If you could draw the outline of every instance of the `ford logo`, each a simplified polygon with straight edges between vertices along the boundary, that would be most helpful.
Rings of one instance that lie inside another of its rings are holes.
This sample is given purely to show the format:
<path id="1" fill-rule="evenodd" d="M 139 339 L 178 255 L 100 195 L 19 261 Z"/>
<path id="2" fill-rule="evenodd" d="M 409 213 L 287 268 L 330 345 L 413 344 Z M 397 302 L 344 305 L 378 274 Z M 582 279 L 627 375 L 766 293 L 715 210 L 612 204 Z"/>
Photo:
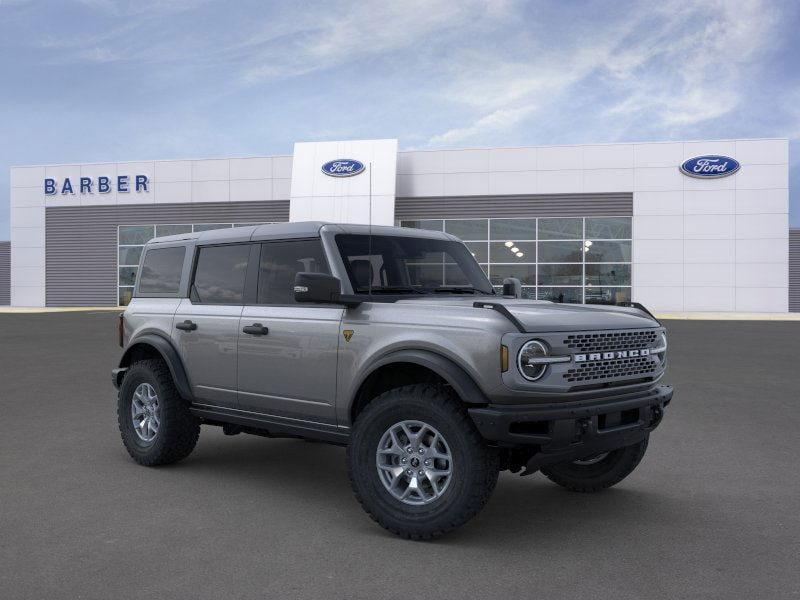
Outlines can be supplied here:
<path id="1" fill-rule="evenodd" d="M 321 168 L 322 172 L 329 176 L 336 177 L 347 177 L 354 176 L 364 171 L 365 166 L 362 162 L 352 159 L 337 159 L 324 163 Z"/>
<path id="2" fill-rule="evenodd" d="M 716 155 L 708 155 L 691 158 L 682 163 L 680 170 L 686 175 L 701 178 L 717 178 L 729 176 L 738 171 L 740 167 L 740 163 L 731 157 Z"/>

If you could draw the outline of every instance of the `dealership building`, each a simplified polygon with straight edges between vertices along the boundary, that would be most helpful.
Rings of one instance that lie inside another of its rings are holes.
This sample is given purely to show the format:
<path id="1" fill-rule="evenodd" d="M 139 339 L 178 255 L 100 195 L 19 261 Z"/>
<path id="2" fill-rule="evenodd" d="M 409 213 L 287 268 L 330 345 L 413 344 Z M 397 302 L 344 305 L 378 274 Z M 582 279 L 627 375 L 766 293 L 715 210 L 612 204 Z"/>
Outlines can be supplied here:
<path id="1" fill-rule="evenodd" d="M 11 244 L 0 246 L 0 300 L 19 307 L 117 306 L 130 300 L 143 244 L 154 236 L 260 223 L 313 220 L 407 226 L 448 231 L 463 239 L 496 286 L 509 276 L 521 279 L 525 297 L 567 302 L 640 302 L 660 312 L 786 312 L 800 308 L 800 233 L 788 228 L 788 141 L 784 139 L 732 140 L 410 151 L 398 151 L 397 139 L 295 143 L 292 156 L 172 160 L 12 167 L 11 172 Z"/>

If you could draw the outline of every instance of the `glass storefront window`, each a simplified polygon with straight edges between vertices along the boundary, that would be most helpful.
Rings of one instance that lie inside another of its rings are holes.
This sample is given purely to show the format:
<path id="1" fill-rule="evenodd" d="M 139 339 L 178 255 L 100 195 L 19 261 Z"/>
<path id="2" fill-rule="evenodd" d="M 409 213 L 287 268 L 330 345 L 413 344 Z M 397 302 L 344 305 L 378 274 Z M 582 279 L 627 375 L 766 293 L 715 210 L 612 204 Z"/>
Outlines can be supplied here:
<path id="1" fill-rule="evenodd" d="M 586 218 L 586 239 L 631 239 L 632 235 L 630 217 L 603 217 L 601 218 Z"/>
<path id="2" fill-rule="evenodd" d="M 585 302 L 588 304 L 618 304 L 621 302 L 630 302 L 631 298 L 631 287 L 620 288 L 602 287 L 587 286 L 585 290 Z"/>
<path id="3" fill-rule="evenodd" d="M 464 241 L 480 241 L 488 239 L 488 221 L 485 219 L 478 219 L 474 220 L 445 220 L 445 231 L 459 238 Z"/>
<path id="4" fill-rule="evenodd" d="M 532 286 L 522 286 L 522 298 L 525 299 L 536 300 L 536 288 Z M 493 286 L 497 294 L 502 294 L 502 285 L 497 286 Z"/>
<path id="5" fill-rule="evenodd" d="M 631 241 L 597 241 L 587 240 L 585 243 L 586 262 L 631 262 Z"/>
<path id="6" fill-rule="evenodd" d="M 538 221 L 538 240 L 568 240 L 577 239 L 579 240 L 583 238 L 583 218 L 540 218 Z"/>
<path id="7" fill-rule="evenodd" d="M 118 301 L 120 306 L 127 306 L 130 302 L 134 287 L 119 287 L 118 297 Z"/>
<path id="8" fill-rule="evenodd" d="M 490 239 L 496 241 L 510 241 L 514 242 L 521 241 L 532 241 L 536 239 L 536 219 L 490 219 Z"/>
<path id="9" fill-rule="evenodd" d="M 474 219 L 401 221 L 400 225 L 442 230 L 452 233 L 463 239 L 498 291 L 504 278 L 515 277 L 523 283 L 523 296 L 559 302 L 616 303 L 630 300 L 632 275 L 631 264 L 632 217 L 599 217 L 556 217 L 517 219 Z"/>
<path id="10" fill-rule="evenodd" d="M 119 285 L 124 286 L 134 286 L 138 267 L 119 267 Z"/>
<path id="11" fill-rule="evenodd" d="M 540 264 L 538 268 L 538 285 L 549 286 L 582 285 L 583 273 L 583 265 L 579 264 Z"/>
<path id="12" fill-rule="evenodd" d="M 579 241 L 546 241 L 538 243 L 538 258 L 539 262 L 552 263 L 579 263 L 583 262 L 583 244 Z"/>
<path id="13" fill-rule="evenodd" d="M 495 263 L 536 263 L 536 242 L 518 242 L 508 247 L 509 242 L 490 242 L 490 262 Z"/>
<path id="14" fill-rule="evenodd" d="M 631 286 L 631 264 L 586 264 L 586 285 L 603 286 L 611 285 L 614 286 Z"/>
<path id="15" fill-rule="evenodd" d="M 194 224 L 193 227 L 194 232 L 199 232 L 220 229 L 231 228 L 233 224 Z"/>
<path id="16" fill-rule="evenodd" d="M 440 231 L 444 230 L 443 220 L 439 219 L 425 220 L 403 221 L 403 227 L 407 227 L 427 230 Z"/>
<path id="17" fill-rule="evenodd" d="M 192 232 L 192 225 L 156 225 L 156 237 L 166 236 L 179 234 L 190 233 Z"/>
<path id="18" fill-rule="evenodd" d="M 579 287 L 538 287 L 537 298 L 541 300 L 546 300 L 558 303 L 582 303 L 583 288 Z"/>
<path id="19" fill-rule="evenodd" d="M 119 266 L 131 266 L 138 265 L 142 252 L 143 246 L 129 246 L 125 247 L 121 246 L 118 249 L 118 262 Z"/>
<path id="20" fill-rule="evenodd" d="M 154 226 L 119 226 L 119 245 L 142 245 L 154 237 Z"/>
<path id="21" fill-rule="evenodd" d="M 490 279 L 493 285 L 502 285 L 504 278 L 514 277 L 520 280 L 523 285 L 536 285 L 536 264 L 524 265 L 505 265 L 491 264 Z"/>

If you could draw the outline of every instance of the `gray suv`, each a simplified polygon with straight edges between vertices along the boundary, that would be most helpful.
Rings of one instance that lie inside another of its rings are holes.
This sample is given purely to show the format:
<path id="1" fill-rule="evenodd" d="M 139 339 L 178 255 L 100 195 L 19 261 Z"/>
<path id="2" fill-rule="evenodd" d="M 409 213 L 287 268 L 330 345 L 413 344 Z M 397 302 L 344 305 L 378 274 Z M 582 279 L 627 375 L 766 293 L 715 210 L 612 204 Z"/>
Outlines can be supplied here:
<path id="1" fill-rule="evenodd" d="M 672 395 L 672 388 L 658 383 L 666 368 L 666 333 L 660 323 L 642 306 L 579 306 L 521 299 L 517 280 L 508 280 L 499 294 L 461 240 L 444 233 L 401 228 L 307 222 L 246 227 L 156 238 L 144 248 L 132 301 L 119 319 L 119 340 L 125 351 L 111 378 L 118 389 L 118 421 L 124 445 L 135 461 L 148 466 L 172 463 L 191 454 L 203 425 L 223 427 L 223 433 L 308 438 L 346 446 L 350 480 L 356 497 L 370 516 L 386 529 L 409 539 L 429 539 L 459 526 L 480 511 L 492 493 L 501 470 L 530 474 L 538 471 L 570 491 L 595 492 L 620 482 L 637 467 Z"/>

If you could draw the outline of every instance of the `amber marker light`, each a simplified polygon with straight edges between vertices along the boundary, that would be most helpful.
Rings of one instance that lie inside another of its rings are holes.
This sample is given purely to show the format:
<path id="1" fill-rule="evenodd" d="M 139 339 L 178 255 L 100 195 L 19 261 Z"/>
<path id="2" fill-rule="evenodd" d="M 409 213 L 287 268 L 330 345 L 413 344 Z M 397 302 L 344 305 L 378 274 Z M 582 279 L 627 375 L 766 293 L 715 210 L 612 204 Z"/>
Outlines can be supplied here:
<path id="1" fill-rule="evenodd" d="M 507 372 L 509 367 L 509 354 L 508 349 L 505 345 L 501 345 L 501 372 Z"/>

